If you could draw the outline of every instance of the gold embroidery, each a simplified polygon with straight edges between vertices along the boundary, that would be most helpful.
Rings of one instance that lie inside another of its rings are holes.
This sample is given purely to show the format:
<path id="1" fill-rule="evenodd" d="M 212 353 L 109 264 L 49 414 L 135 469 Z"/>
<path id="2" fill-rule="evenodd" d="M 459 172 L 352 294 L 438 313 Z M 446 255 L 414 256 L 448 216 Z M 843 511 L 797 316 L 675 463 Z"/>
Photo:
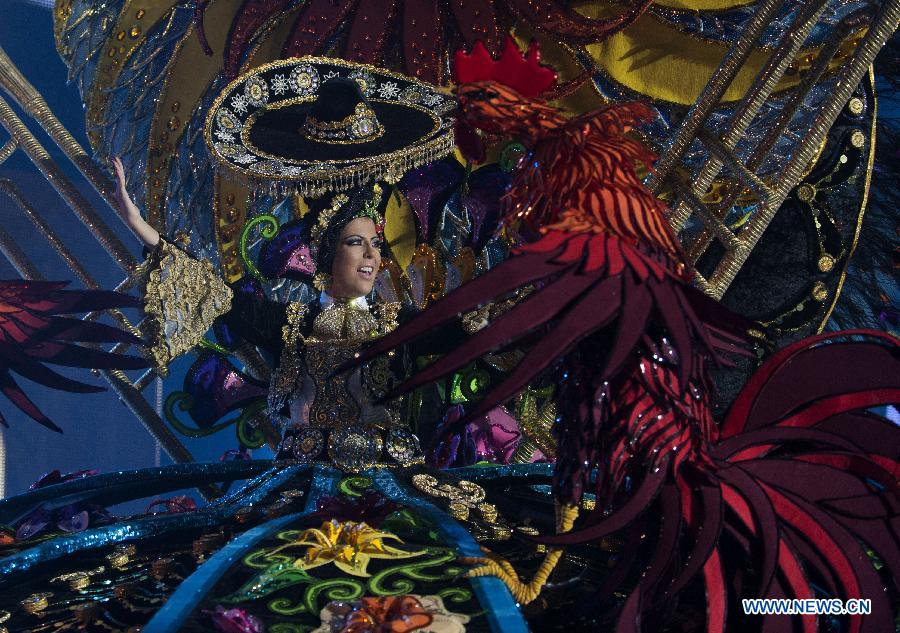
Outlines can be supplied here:
<path id="1" fill-rule="evenodd" d="M 316 386 L 315 396 L 309 412 L 309 424 L 314 427 L 333 429 L 351 424 L 360 419 L 360 408 L 348 390 L 347 382 L 350 377 L 345 374 L 334 374 L 335 369 L 350 361 L 358 348 L 345 341 L 334 340 L 332 341 L 308 341 L 306 346 L 307 368 L 310 376 Z"/>
<path id="2" fill-rule="evenodd" d="M 421 460 L 421 450 L 415 437 L 407 431 L 408 437 L 402 435 L 397 414 L 392 405 L 368 409 L 359 399 L 387 393 L 395 380 L 387 358 L 377 359 L 359 369 L 337 374 L 336 369 L 352 361 L 363 342 L 376 338 L 396 328 L 400 303 L 377 304 L 369 310 L 342 303 L 334 303 L 325 308 L 314 320 L 312 332 L 307 338 L 300 336 L 301 304 L 291 304 L 288 309 L 288 323 L 283 330 L 285 348 L 277 375 L 273 381 L 272 394 L 281 394 L 269 400 L 273 412 L 283 405 L 287 397 L 296 392 L 298 379 L 310 380 L 315 387 L 306 422 L 309 430 L 318 429 L 327 433 L 328 456 L 336 466 L 350 472 L 368 468 L 381 458 L 385 443 L 382 432 L 390 429 L 389 445 L 392 450 L 391 456 L 401 463 L 414 463 Z M 300 458 L 296 445 L 297 439 L 287 435 L 282 450 L 289 451 L 293 447 L 293 457 Z"/>
<path id="3" fill-rule="evenodd" d="M 176 357 L 194 347 L 216 318 L 230 310 L 233 292 L 216 273 L 209 262 L 195 260 L 174 245 L 163 241 L 152 256 L 144 289 L 145 333 L 151 341 L 150 353 L 161 375 L 167 374 L 167 365 Z"/>
<path id="4" fill-rule="evenodd" d="M 349 197 L 344 194 L 336 194 L 332 200 L 330 207 L 322 211 L 316 224 L 311 228 L 310 253 L 314 259 L 317 257 L 321 240 L 331 220 L 344 204 L 349 201 Z M 323 275 L 328 273 L 319 273 Z"/>
<path id="5" fill-rule="evenodd" d="M 380 335 L 384 335 L 393 331 L 398 325 L 398 318 L 401 307 L 401 302 L 383 302 L 375 305 L 376 314 L 378 321 Z"/>
<path id="6" fill-rule="evenodd" d="M 300 346 L 305 342 L 301 331 L 304 318 L 307 312 L 307 306 L 300 302 L 292 302 L 287 305 L 286 312 L 286 321 L 282 329 L 283 348 L 279 363 L 270 383 L 269 406 L 270 415 L 275 416 L 280 408 L 282 399 L 288 396 L 294 391 L 297 382 L 302 375 L 302 361 L 300 353 Z"/>
<path id="7" fill-rule="evenodd" d="M 557 416 L 557 408 L 553 398 L 548 396 L 552 393 L 552 389 L 538 390 L 528 387 L 519 397 L 517 405 L 517 417 L 523 437 L 512 458 L 513 463 L 530 463 L 534 451 L 539 449 L 546 457 L 551 458 L 555 457 L 556 451 L 556 442 L 551 430 Z M 547 398 L 542 406 L 538 406 L 538 397 Z"/>
<path id="8" fill-rule="evenodd" d="M 371 339 L 378 335 L 378 323 L 374 316 L 367 310 L 355 308 L 344 303 L 336 302 L 323 310 L 315 319 L 313 326 L 313 337 L 318 340 L 345 340 L 349 342 L 359 342 Z"/>

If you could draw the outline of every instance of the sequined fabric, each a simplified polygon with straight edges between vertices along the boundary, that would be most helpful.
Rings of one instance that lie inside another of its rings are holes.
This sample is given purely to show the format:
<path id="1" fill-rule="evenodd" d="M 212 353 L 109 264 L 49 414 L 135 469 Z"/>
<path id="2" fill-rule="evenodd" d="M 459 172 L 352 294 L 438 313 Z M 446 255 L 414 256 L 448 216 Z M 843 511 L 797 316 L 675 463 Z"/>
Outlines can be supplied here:
<path id="1" fill-rule="evenodd" d="M 396 403 L 374 404 L 388 393 L 396 381 L 386 358 L 377 359 L 350 372 L 336 374 L 335 369 L 353 361 L 363 343 L 391 331 L 396 327 L 400 304 L 390 303 L 370 307 L 364 298 L 347 301 L 336 300 L 323 292 L 320 298 L 321 311 L 314 319 L 311 333 L 305 338 L 292 334 L 297 327 L 285 326 L 285 349 L 277 376 L 293 391 L 285 395 L 289 424 L 276 459 L 309 462 L 327 459 L 347 472 L 358 472 L 385 460 L 405 465 L 421 461 L 421 448 L 415 435 L 401 425 Z M 291 365 L 284 368 L 285 358 Z"/>
<path id="2" fill-rule="evenodd" d="M 176 357 L 194 347 L 216 318 L 227 312 L 230 308 L 233 292 L 215 272 L 209 262 L 196 260 L 163 239 L 150 259 L 150 268 L 143 292 L 147 317 L 146 331 L 151 341 L 150 354 L 163 375 L 167 365 Z"/>

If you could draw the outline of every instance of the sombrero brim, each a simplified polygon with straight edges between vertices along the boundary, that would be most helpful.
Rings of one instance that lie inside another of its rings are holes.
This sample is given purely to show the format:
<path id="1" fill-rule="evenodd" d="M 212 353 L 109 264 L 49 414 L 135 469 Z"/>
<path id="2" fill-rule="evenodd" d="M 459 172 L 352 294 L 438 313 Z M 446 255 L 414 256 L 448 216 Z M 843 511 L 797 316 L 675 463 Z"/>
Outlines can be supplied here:
<path id="1" fill-rule="evenodd" d="M 320 195 L 328 191 L 342 191 L 375 180 L 398 181 L 406 171 L 445 156 L 453 151 L 453 98 L 436 87 L 402 75 L 370 66 L 336 59 L 304 57 L 275 62 L 256 68 L 233 81 L 215 101 L 207 118 L 205 136 L 212 155 L 225 170 L 239 173 L 259 183 L 296 189 L 305 195 Z M 321 83 L 335 76 L 356 79 L 385 132 L 369 142 L 328 143 L 307 138 L 300 131 Z"/>

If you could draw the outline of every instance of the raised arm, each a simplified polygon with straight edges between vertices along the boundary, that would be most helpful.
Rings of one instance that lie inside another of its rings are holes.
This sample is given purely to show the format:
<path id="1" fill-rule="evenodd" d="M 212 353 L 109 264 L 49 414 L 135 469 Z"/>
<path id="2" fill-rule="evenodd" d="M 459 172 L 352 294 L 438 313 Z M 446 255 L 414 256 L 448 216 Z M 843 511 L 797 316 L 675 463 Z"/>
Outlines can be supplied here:
<path id="1" fill-rule="evenodd" d="M 143 218 L 139 209 L 128 193 L 125 178 L 124 167 L 120 158 L 115 156 L 112 161 L 116 179 L 116 186 L 115 197 L 117 205 L 116 209 L 126 224 L 148 248 L 156 247 L 160 239 L 159 233 L 148 223 Z"/>
<path id="2" fill-rule="evenodd" d="M 236 336 L 268 351 L 277 359 L 280 355 L 282 340 L 282 327 L 286 318 L 286 306 L 234 288 L 222 279 L 209 262 L 196 259 L 164 237 L 143 219 L 140 210 L 128 194 L 122 161 L 117 156 L 112 162 L 116 177 L 116 194 L 117 210 L 126 224 L 150 251 L 146 267 L 146 279 L 142 290 L 146 322 L 146 333 L 151 340 L 150 351 L 154 362 L 162 370 L 175 358 L 196 346 L 216 319 L 221 318 Z"/>

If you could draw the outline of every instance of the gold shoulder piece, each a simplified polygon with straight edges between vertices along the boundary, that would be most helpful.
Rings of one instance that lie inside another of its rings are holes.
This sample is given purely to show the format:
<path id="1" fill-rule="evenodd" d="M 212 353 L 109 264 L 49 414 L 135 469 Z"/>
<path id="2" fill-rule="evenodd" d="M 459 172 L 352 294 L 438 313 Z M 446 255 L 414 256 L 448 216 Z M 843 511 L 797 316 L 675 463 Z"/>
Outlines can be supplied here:
<path id="1" fill-rule="evenodd" d="M 302 326 L 307 310 L 307 306 L 300 302 L 290 302 L 287 307 L 285 324 L 282 328 L 283 349 L 276 372 L 271 384 L 274 396 L 286 395 L 293 387 L 296 381 L 301 374 L 301 358 L 299 348 L 304 339 L 302 332 Z"/>
<path id="2" fill-rule="evenodd" d="M 170 243 L 163 241 L 150 259 L 149 271 L 143 291 L 146 319 L 143 326 L 144 332 L 150 340 L 150 354 L 161 375 L 166 375 L 168 365 L 173 359 L 194 347 L 216 319 L 230 310 L 233 292 L 217 274 L 209 262 L 195 260 Z"/>

